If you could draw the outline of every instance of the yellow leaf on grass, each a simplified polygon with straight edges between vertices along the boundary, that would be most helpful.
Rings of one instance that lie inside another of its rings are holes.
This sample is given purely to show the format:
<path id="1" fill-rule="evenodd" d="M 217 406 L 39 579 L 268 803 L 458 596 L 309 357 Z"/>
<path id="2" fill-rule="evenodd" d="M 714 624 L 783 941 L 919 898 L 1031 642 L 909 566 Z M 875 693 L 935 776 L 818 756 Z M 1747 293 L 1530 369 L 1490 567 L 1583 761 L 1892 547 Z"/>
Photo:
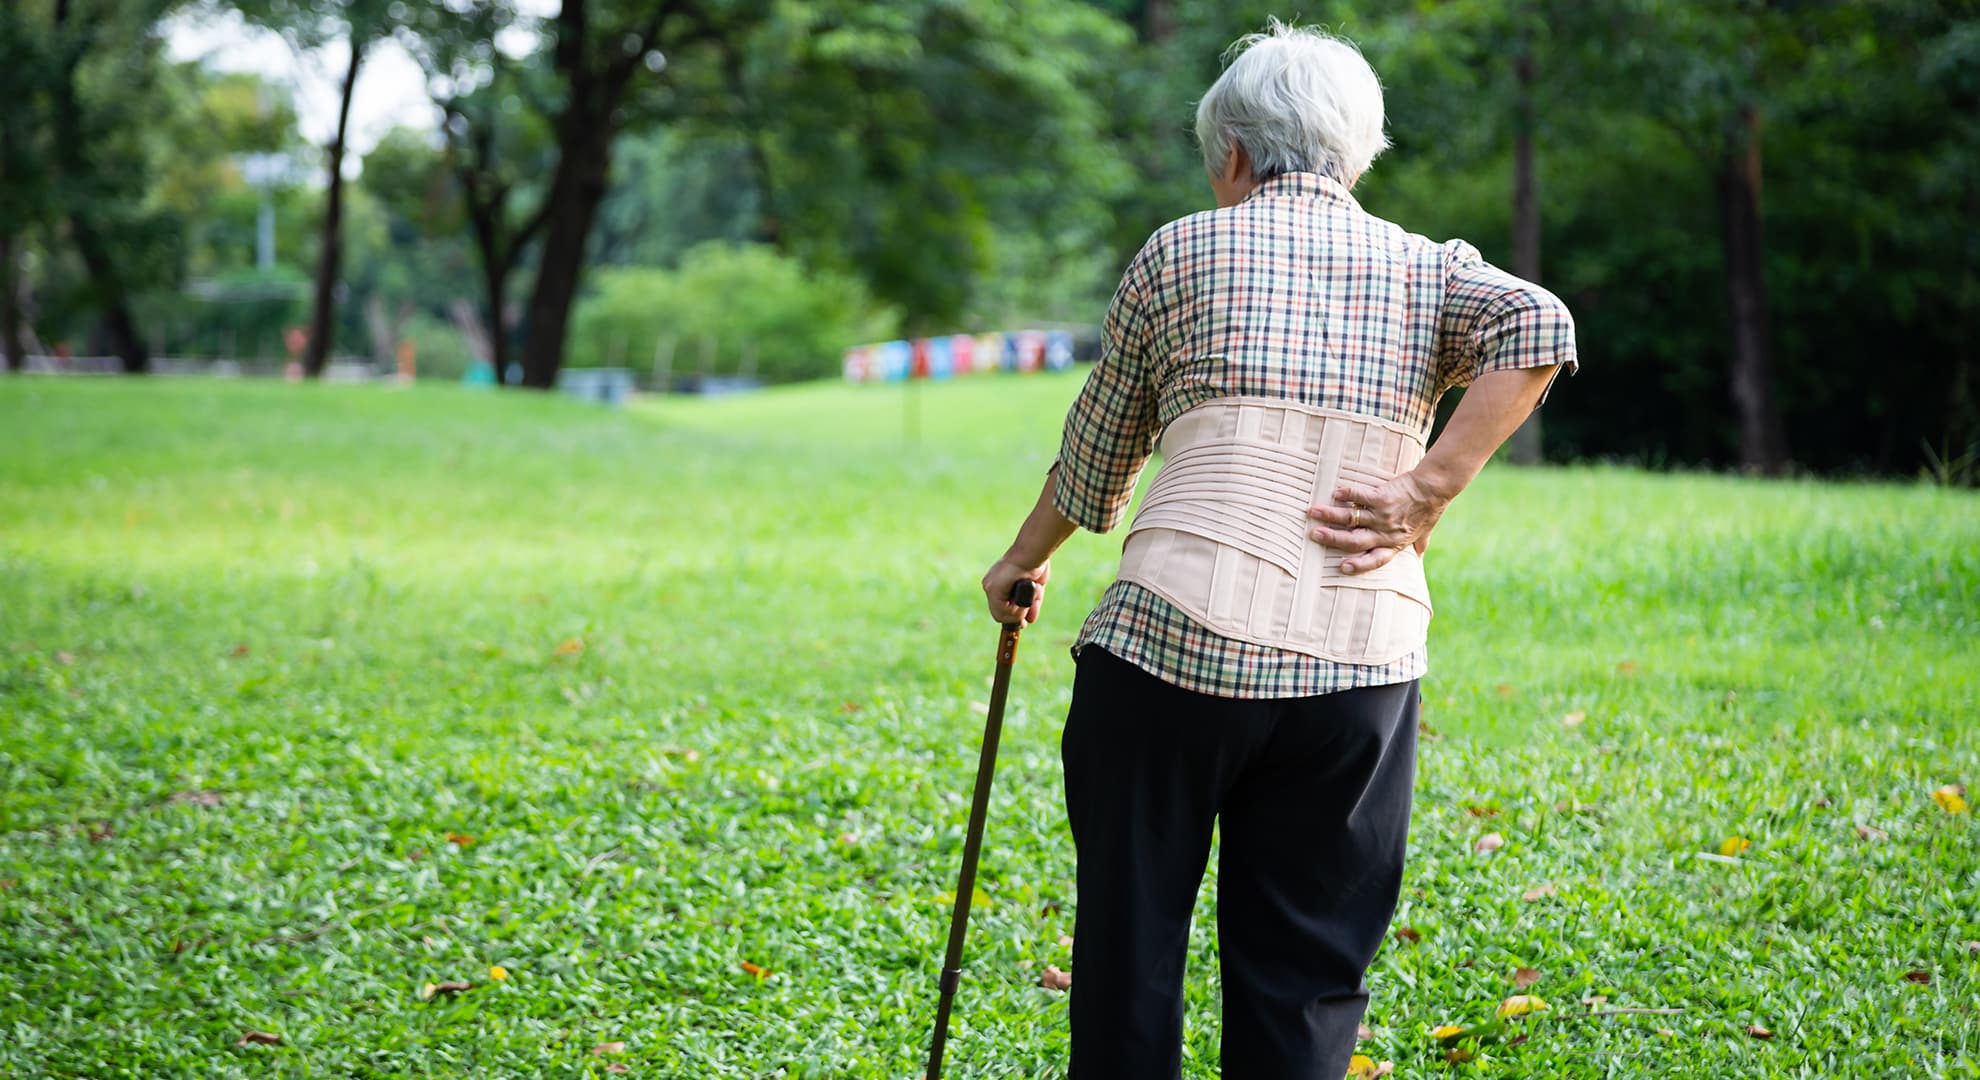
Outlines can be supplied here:
<path id="1" fill-rule="evenodd" d="M 1720 845 L 1719 854 L 1726 857 L 1736 857 L 1740 855 L 1751 846 L 1751 842 L 1739 836 L 1733 836 L 1728 838 Z"/>
<path id="2" fill-rule="evenodd" d="M 584 649 L 584 644 L 581 639 L 573 638 L 562 641 L 553 651 L 556 656 L 565 657 L 579 655 Z"/>
<path id="3" fill-rule="evenodd" d="M 1502 1018 L 1510 1018 L 1550 1010 L 1548 1003 L 1538 996 L 1521 994 L 1509 997 L 1502 1002 L 1497 1011 L 1497 1015 Z"/>
<path id="4" fill-rule="evenodd" d="M 1442 1041 L 1453 1039 L 1463 1035 L 1466 1030 L 1462 1025 L 1447 1024 L 1439 1026 L 1432 1030 L 1431 1034 L 1433 1038 Z"/>
<path id="5" fill-rule="evenodd" d="M 498 965 L 494 965 L 489 968 L 489 974 L 491 978 L 496 981 L 507 981 L 509 974 L 505 967 Z"/>
<path id="6" fill-rule="evenodd" d="M 1945 785 L 1935 790 L 1932 794 L 1933 801 L 1946 813 L 1953 814 L 1964 812 L 1969 808 L 1964 796 L 1966 791 L 1964 785 Z"/>
<path id="7" fill-rule="evenodd" d="M 1347 1075 L 1350 1080 L 1361 1080 L 1361 1078 L 1374 1078 L 1392 1075 L 1394 1068 L 1393 1062 L 1385 1061 L 1378 1063 L 1366 1055 L 1356 1054 L 1351 1057 Z"/>

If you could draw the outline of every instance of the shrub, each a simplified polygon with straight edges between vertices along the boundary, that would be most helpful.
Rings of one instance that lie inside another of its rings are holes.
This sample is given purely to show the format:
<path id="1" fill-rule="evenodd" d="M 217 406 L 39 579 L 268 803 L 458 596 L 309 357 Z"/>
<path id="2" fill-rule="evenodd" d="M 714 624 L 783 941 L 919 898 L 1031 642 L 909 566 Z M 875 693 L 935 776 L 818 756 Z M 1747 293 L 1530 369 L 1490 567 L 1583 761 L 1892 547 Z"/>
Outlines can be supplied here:
<path id="1" fill-rule="evenodd" d="M 878 304 L 859 280 L 839 273 L 814 270 L 769 248 L 715 242 L 690 249 L 677 268 L 620 267 L 598 269 L 591 277 L 589 294 L 578 304 L 568 359 L 571 366 L 625 366 L 644 369 L 653 364 L 656 349 L 674 348 L 673 369 L 678 372 L 699 370 L 704 349 L 713 348 L 713 373 L 736 374 L 753 354 L 754 374 L 767 381 L 780 382 L 835 375 L 847 346 L 891 338 L 898 333 L 899 313 Z"/>

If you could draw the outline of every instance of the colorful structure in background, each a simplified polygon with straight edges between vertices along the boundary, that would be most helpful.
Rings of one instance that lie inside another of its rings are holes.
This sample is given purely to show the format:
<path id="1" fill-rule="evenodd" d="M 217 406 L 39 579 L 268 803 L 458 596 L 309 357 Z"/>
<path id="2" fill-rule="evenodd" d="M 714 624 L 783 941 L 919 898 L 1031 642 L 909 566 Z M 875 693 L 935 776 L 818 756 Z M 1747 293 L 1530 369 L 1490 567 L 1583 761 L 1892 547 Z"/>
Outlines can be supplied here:
<path id="1" fill-rule="evenodd" d="M 931 337 L 856 346 L 847 350 L 843 360 L 843 376 L 851 382 L 887 382 L 914 379 L 941 379 L 996 371 L 1027 372 L 1063 370 L 1072 366 L 1074 354 L 1073 336 L 1068 330 L 1026 330 L 1017 332 Z"/>

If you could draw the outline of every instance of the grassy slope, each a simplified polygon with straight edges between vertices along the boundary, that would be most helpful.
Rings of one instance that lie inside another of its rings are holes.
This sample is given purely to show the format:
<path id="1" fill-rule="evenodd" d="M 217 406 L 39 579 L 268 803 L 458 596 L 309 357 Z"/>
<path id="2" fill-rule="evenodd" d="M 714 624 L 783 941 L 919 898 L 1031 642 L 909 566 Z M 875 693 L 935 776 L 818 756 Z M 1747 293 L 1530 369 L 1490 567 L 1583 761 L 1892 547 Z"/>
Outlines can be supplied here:
<path id="1" fill-rule="evenodd" d="M 512 395 L 212 383 L 0 382 L 0 1074 L 90 1075 L 598 1075 L 615 1059 L 648 1077 L 917 1076 L 994 643 L 973 585 L 1035 492 L 1075 379 L 1036 377 L 903 390 L 816 386 L 717 402 L 670 401 L 621 415 Z M 1377 960 L 1370 1052 L 1414 1076 L 1445 1069 L 1429 1027 L 1488 1019 L 1516 966 L 1536 967 L 1557 1015 L 1517 1046 L 1486 1045 L 1466 1071 L 1481 1076 L 1980 1076 L 1979 832 L 1929 801 L 1933 786 L 1980 777 L 1980 501 L 1909 487 L 1776 484 L 1598 469 L 1489 472 L 1445 519 L 1430 557 L 1439 606 L 1425 716 L 1444 737 L 1425 746 L 1403 924 L 1423 935 Z M 1072 925 L 1071 854 L 1059 804 L 1056 734 L 1072 675 L 1064 647 L 1107 578 L 1115 540 L 1079 537 L 1059 559 L 1052 606 L 1022 650 L 952 1061 L 955 1076 L 1059 1076 L 1066 999 L 1033 985 Z M 1216 1075 L 1215 952 L 1202 916 L 1193 952 L 1188 1076 Z M 1677 1014 L 1564 1019 L 1588 995 Z M 1695 857 L 1736 833 L 1755 845 L 1735 865 Z M 422 983 L 475 981 L 470 993 L 421 1002 Z M 247 1027 L 282 1033 L 283 1047 L 232 1047 Z M 901 437 L 910 394 L 920 394 L 920 443 Z M 168 800 L 192 789 L 222 792 L 217 808 Z M 1508 840 L 1495 857 L 1471 851 L 1486 830 Z"/>

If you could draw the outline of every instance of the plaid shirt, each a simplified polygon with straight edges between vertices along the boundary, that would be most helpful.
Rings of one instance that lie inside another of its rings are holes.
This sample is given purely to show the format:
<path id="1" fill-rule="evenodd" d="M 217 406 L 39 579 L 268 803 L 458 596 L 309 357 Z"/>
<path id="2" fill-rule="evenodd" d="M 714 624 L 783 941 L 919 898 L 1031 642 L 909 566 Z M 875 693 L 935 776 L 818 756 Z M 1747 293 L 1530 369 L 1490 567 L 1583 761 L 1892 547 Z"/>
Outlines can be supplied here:
<path id="1" fill-rule="evenodd" d="M 1162 430 L 1181 413 L 1214 399 L 1240 395 L 1275 397 L 1397 421 L 1428 437 L 1441 394 L 1489 371 L 1577 364 L 1572 319 L 1557 297 L 1485 263 L 1473 247 L 1459 240 L 1439 244 L 1367 214 L 1341 184 L 1316 174 L 1290 173 L 1262 182 L 1240 205 L 1185 217 L 1158 230 L 1130 263 L 1103 324 L 1104 353 L 1069 412 L 1058 459 L 1054 507 L 1078 526 L 1103 534 L 1120 523 Z M 1094 644 L 1184 689 L 1237 699 L 1295 697 L 1412 680 L 1428 669 L 1425 649 L 1387 665 L 1352 665 L 1221 637 L 1140 585 L 1115 581 L 1086 621 L 1072 651 Z"/>

